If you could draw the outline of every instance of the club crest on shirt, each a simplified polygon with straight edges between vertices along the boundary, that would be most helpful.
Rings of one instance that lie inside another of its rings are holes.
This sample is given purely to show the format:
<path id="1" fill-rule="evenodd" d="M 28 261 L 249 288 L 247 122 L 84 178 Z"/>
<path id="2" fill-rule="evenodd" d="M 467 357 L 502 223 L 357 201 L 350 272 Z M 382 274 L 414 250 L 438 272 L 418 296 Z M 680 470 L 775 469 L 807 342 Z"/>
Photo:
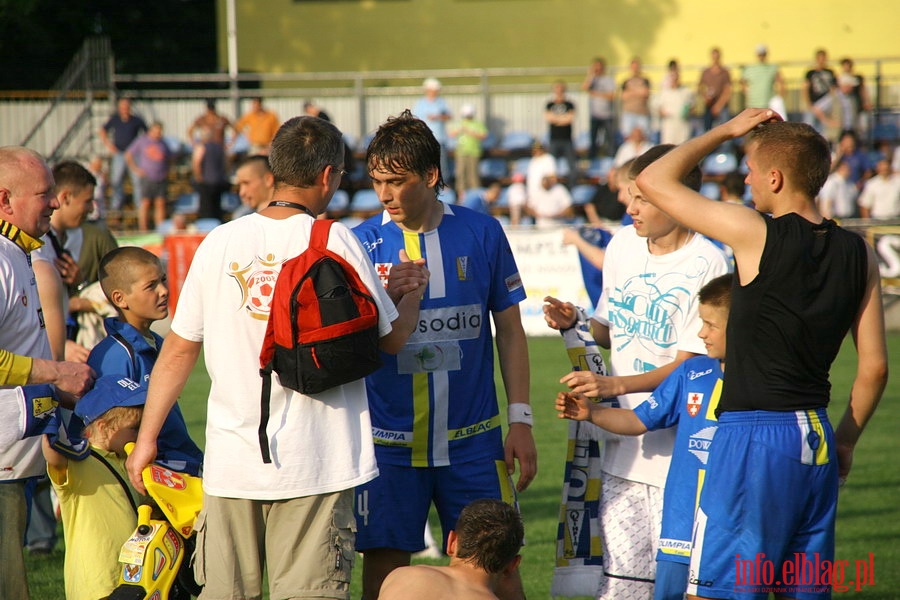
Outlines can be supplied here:
<path id="1" fill-rule="evenodd" d="M 270 304 L 273 296 L 276 281 L 283 261 L 275 259 L 273 254 L 269 254 L 264 257 L 255 257 L 251 263 L 242 267 L 236 262 L 232 262 L 229 266 L 228 275 L 234 278 L 240 287 L 242 295 L 241 294 L 240 308 L 246 311 L 253 318 L 267 321 L 271 308 Z"/>
<path id="2" fill-rule="evenodd" d="M 380 280 L 385 288 L 387 288 L 388 282 L 388 277 L 393 263 L 384 263 L 376 262 L 374 264 L 375 270 Z"/>
<path id="3" fill-rule="evenodd" d="M 704 394 L 695 392 L 689 392 L 687 400 L 687 408 L 688 412 L 691 417 L 695 417 L 700 411 L 702 405 Z"/>
<path id="4" fill-rule="evenodd" d="M 469 279 L 468 267 L 469 257 L 467 256 L 461 256 L 456 259 L 457 276 L 459 281 L 464 281 Z"/>

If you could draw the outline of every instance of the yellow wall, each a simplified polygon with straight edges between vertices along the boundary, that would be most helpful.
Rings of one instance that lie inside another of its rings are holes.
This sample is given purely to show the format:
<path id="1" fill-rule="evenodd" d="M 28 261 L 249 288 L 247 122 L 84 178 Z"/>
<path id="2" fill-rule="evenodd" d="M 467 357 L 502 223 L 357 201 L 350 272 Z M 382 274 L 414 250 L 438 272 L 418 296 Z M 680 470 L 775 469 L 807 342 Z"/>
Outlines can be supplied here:
<path id="1" fill-rule="evenodd" d="M 585 64 L 594 55 L 606 56 L 610 65 L 625 65 L 632 55 L 640 55 L 646 65 L 662 65 L 672 57 L 689 67 L 706 63 L 710 46 L 721 46 L 724 61 L 733 67 L 753 60 L 757 43 L 768 43 L 772 62 L 811 62 L 815 48 L 826 47 L 834 63 L 845 54 L 858 59 L 900 56 L 900 12 L 895 0 L 404 0 L 237 0 L 239 66 L 241 71 L 260 72 L 356 71 L 482 67 L 514 67 L 575 66 Z M 218 0 L 221 69 L 227 68 L 224 19 L 226 0 Z M 800 76 L 801 66 L 785 70 L 788 77 Z M 872 72 L 863 59 L 859 60 L 862 72 Z"/>

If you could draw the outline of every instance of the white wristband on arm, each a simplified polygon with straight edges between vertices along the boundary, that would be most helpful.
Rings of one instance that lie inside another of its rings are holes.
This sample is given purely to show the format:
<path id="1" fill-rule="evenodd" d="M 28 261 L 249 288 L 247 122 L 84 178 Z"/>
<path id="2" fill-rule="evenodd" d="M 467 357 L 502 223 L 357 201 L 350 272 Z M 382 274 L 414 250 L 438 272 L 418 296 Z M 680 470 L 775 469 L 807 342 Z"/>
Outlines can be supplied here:
<path id="1" fill-rule="evenodd" d="M 507 408 L 508 412 L 508 424 L 518 423 L 522 423 L 533 427 L 533 415 L 531 406 L 526 403 L 510 403 Z"/>

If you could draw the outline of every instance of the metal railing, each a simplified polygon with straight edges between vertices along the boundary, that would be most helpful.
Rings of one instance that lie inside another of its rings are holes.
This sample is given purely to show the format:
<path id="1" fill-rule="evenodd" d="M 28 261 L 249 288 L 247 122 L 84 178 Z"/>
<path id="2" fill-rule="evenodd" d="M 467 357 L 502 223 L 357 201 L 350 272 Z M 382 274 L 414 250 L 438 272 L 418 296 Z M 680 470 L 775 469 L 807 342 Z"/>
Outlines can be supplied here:
<path id="1" fill-rule="evenodd" d="M 553 80 L 569 81 L 570 95 L 578 108 L 575 131 L 588 129 L 587 96 L 578 88 L 586 67 L 498 68 L 356 72 L 284 73 L 242 73 L 233 78 L 226 74 L 114 74 L 112 53 L 107 38 L 90 38 L 50 94 L 0 93 L 0 144 L 24 143 L 53 158 L 63 153 L 81 156 L 102 152 L 91 117 L 110 114 L 115 95 L 128 94 L 134 98 L 135 110 L 149 120 L 163 121 L 167 134 L 182 138 L 196 115 L 202 112 L 204 99 L 217 98 L 229 106 L 221 111 L 228 116 L 240 115 L 250 97 L 262 96 L 266 105 L 284 119 L 301 113 L 304 99 L 315 99 L 358 147 L 386 117 L 412 105 L 421 93 L 421 81 L 426 77 L 439 77 L 443 83 L 443 94 L 454 112 L 464 103 L 473 103 L 497 140 L 510 131 L 525 131 L 538 138 L 547 132 L 542 112 Z M 857 69 L 867 74 L 867 84 L 875 106 L 868 131 L 871 137 L 883 122 L 900 129 L 900 57 L 856 58 Z M 786 76 L 786 106 L 793 115 L 802 112 L 803 73 L 807 63 L 779 63 Z M 703 65 L 681 65 L 683 84 L 694 87 Z M 659 80 L 665 65 L 646 65 L 645 70 L 652 79 Z M 731 108 L 738 111 L 744 103 L 737 84 Z M 610 66 L 610 74 L 619 81 L 627 69 L 623 66 Z M 733 78 L 739 77 L 740 65 L 731 67 Z"/>

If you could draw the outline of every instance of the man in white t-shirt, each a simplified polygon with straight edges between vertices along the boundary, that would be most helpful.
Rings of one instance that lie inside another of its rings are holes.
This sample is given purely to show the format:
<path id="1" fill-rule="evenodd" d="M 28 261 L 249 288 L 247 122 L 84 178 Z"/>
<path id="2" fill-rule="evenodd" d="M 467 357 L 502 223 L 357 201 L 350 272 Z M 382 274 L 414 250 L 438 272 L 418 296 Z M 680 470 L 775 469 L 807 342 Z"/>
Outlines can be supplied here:
<path id="1" fill-rule="evenodd" d="M 648 397 L 649 393 L 685 359 L 706 353 L 703 343 L 696 335 L 701 326 L 698 310 L 697 293 L 708 281 L 730 270 L 725 254 L 704 237 L 682 226 L 654 207 L 641 194 L 633 183 L 639 172 L 675 146 L 659 145 L 635 159 L 628 171 L 630 200 L 627 210 L 635 222 L 616 232 L 606 249 L 601 298 L 589 325 L 597 344 L 610 349 L 610 377 L 599 376 L 587 371 L 574 371 L 561 378 L 572 392 L 599 399 L 618 399 L 620 407 L 632 409 Z M 662 495 L 674 441 L 672 430 L 661 430 L 634 437 L 617 437 L 606 440 L 602 466 L 603 478 L 600 521 L 604 547 L 604 577 L 597 598 L 651 597 L 655 578 L 666 574 L 656 572 L 669 566 L 655 561 L 661 522 Z M 547 297 L 544 316 L 550 328 L 567 329 L 576 323 L 575 306 Z M 685 184 L 699 190 L 702 175 L 697 167 L 686 178 Z"/>
<path id="2" fill-rule="evenodd" d="M 158 431 L 203 349 L 212 384 L 208 401 L 204 471 L 204 507 L 196 525 L 201 537 L 196 560 L 196 574 L 206 581 L 204 594 L 214 598 L 262 597 L 262 579 L 267 573 L 270 593 L 280 597 L 348 598 L 354 547 L 353 487 L 377 477 L 366 390 L 362 379 L 327 390 L 312 397 L 284 388 L 273 375 L 268 426 L 261 429 L 259 355 L 265 334 L 274 284 L 283 262 L 306 250 L 315 217 L 324 211 L 342 179 L 344 150 L 341 132 L 326 120 L 305 116 L 284 122 L 271 144 L 270 163 L 275 179 L 275 195 L 265 209 L 215 228 L 199 246 L 182 289 L 170 332 L 152 372 L 140 433 L 127 465 L 132 484 L 143 492 L 140 472 L 155 458 Z M 415 326 L 421 293 L 427 283 L 427 272 L 420 263 L 407 263 L 396 309 L 357 238 L 340 223 L 332 223 L 327 246 L 354 267 L 378 306 L 380 347 L 387 352 L 398 352 Z M 260 438 L 266 438 L 270 462 L 264 462 Z"/>
<path id="3" fill-rule="evenodd" d="M 883 157 L 876 163 L 876 175 L 866 181 L 858 200 L 861 217 L 881 220 L 892 219 L 900 217 L 900 177 L 896 173 L 892 173 L 890 161 Z"/>

